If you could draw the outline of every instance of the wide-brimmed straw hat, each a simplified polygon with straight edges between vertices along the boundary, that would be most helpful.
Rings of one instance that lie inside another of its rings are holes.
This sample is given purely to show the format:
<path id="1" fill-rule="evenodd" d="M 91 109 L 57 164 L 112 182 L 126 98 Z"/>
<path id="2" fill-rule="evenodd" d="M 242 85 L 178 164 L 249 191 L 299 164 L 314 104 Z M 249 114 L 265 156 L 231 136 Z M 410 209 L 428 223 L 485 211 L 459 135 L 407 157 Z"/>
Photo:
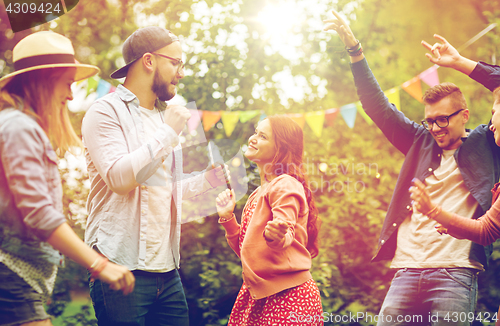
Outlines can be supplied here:
<path id="1" fill-rule="evenodd" d="M 92 65 L 80 64 L 74 57 L 74 49 L 70 40 L 62 35 L 48 31 L 43 31 L 28 35 L 17 43 L 13 50 L 13 63 L 15 71 L 1 78 L 0 79 L 0 89 L 6 85 L 12 78 L 23 73 L 35 70 L 41 69 L 61 67 L 76 68 L 75 81 L 83 80 L 92 76 L 100 71 L 98 67 Z"/>

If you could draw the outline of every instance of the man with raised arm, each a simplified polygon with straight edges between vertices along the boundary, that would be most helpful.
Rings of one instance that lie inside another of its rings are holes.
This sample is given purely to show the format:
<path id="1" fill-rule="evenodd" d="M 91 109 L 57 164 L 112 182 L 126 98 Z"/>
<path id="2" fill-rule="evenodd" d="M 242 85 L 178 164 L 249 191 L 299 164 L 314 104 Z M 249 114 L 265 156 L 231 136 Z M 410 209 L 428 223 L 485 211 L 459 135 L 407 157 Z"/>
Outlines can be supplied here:
<path id="1" fill-rule="evenodd" d="M 351 67 L 358 94 L 364 109 L 392 144 L 402 152 L 406 157 L 400 172 L 379 240 L 379 246 L 373 261 L 392 259 L 391 268 L 397 269 L 379 314 L 378 325 L 471 325 L 476 303 L 477 275 L 486 265 L 492 247 L 484 247 L 467 240 L 460 240 L 438 233 L 434 228 L 436 223 L 423 214 L 414 209 L 408 190 L 414 177 L 425 181 L 433 201 L 448 211 L 472 218 L 480 217 L 491 205 L 491 189 L 500 176 L 500 150 L 495 144 L 492 133 L 486 125 L 481 125 L 472 130 L 464 129 L 470 116 L 465 99 L 457 86 L 451 83 L 444 83 L 430 88 L 424 93 L 425 117 L 420 124 L 410 120 L 387 99 L 369 68 L 361 46 L 344 20 L 334 11 L 335 19 L 327 20 L 325 30 L 336 30 L 343 42 L 351 59 Z M 459 65 L 474 78 L 481 75 L 482 63 L 471 72 L 468 64 Z M 435 46 L 434 55 L 440 46 Z"/>
<path id="2" fill-rule="evenodd" d="M 145 27 L 134 32 L 124 43 L 122 52 L 126 65 L 113 73 L 112 78 L 125 78 L 124 84 L 117 87 L 116 91 L 97 100 L 87 112 L 82 125 L 82 131 L 91 186 L 87 206 L 89 213 L 85 236 L 87 244 L 97 250 L 111 261 L 121 264 L 132 270 L 136 280 L 136 290 L 132 295 L 124 296 L 98 280 L 90 281 L 90 292 L 99 325 L 157 325 L 188 326 L 188 310 L 185 296 L 178 271 L 182 199 L 199 194 L 218 185 L 226 184 L 221 167 L 196 175 L 184 175 L 182 171 L 182 154 L 179 136 L 190 116 L 190 112 L 183 106 L 166 104 L 176 93 L 176 85 L 184 75 L 181 46 L 177 37 L 166 29 L 159 27 Z"/>

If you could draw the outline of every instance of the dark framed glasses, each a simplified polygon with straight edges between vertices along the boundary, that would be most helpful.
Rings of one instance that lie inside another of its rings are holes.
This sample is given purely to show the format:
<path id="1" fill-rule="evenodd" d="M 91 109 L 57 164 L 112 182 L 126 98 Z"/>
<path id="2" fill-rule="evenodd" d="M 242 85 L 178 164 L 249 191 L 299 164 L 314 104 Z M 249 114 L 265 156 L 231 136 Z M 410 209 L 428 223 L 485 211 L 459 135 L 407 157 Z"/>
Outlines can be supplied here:
<path id="1" fill-rule="evenodd" d="M 458 114 L 460 112 L 464 110 L 465 109 L 461 109 L 457 111 L 451 114 L 452 115 L 438 117 L 437 119 L 425 119 L 421 121 L 421 123 L 426 129 L 430 131 L 432 128 L 434 123 L 436 123 L 438 127 L 443 128 L 447 127 L 449 124 L 449 119 L 454 116 Z"/>

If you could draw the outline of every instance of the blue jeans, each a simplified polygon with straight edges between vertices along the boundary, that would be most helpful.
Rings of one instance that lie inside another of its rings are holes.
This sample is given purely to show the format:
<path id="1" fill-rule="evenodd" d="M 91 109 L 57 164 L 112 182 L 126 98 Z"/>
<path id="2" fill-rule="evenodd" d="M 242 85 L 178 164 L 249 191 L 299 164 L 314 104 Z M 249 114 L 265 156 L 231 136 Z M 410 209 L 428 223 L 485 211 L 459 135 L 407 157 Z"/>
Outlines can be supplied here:
<path id="1" fill-rule="evenodd" d="M 378 326 L 397 325 L 470 325 L 472 321 L 477 299 L 477 270 L 465 268 L 412 269 L 407 268 L 397 270 L 378 316 Z"/>
<path id="2" fill-rule="evenodd" d="M 119 291 L 112 290 L 107 284 L 97 280 L 90 282 L 90 294 L 93 303 L 98 325 L 130 326 L 141 325 L 139 326 L 152 325 L 156 325 L 189 326 L 188 309 L 186 299 L 180 278 L 177 269 L 166 273 L 153 273 L 141 271 L 133 271 L 135 278 L 135 287 L 133 292 L 125 296 Z"/>

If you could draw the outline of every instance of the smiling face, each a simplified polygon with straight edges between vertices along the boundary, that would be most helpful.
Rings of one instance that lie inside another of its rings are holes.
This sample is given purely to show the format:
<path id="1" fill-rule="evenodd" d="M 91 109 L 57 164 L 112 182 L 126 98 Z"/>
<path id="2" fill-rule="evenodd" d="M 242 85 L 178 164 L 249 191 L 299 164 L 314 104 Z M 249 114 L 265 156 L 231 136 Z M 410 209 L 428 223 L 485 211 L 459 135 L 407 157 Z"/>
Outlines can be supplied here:
<path id="1" fill-rule="evenodd" d="M 245 156 L 250 160 L 256 163 L 257 165 L 262 166 L 267 163 L 271 163 L 275 155 L 275 144 L 271 127 L 271 124 L 267 118 L 259 123 L 256 129 L 254 134 L 249 138 L 247 151 L 245 152 Z"/>
<path id="2" fill-rule="evenodd" d="M 500 88 L 497 88 L 494 92 L 494 97 L 495 101 L 492 110 L 492 117 L 491 122 L 490 129 L 494 134 L 495 143 L 499 146 L 500 146 Z"/>
<path id="3" fill-rule="evenodd" d="M 65 108 L 67 101 L 74 99 L 73 98 L 71 89 L 71 85 L 74 81 L 75 74 L 76 72 L 76 68 L 66 68 L 62 73 L 56 80 L 54 85 L 53 92 L 55 103 L 61 104 L 61 108 Z"/>
<path id="4" fill-rule="evenodd" d="M 449 123 L 448 126 L 441 128 L 434 122 L 430 131 L 430 132 L 436 141 L 439 147 L 445 150 L 450 150 L 458 148 L 462 143 L 461 138 L 465 136 L 465 124 L 468 120 L 469 116 L 469 111 L 466 109 L 448 118 Z M 432 104 L 426 104 L 425 109 L 425 119 L 435 120 L 441 117 L 449 116 L 462 108 L 453 105 L 452 97 L 448 96 Z"/>
<path id="5" fill-rule="evenodd" d="M 176 86 L 180 79 L 185 76 L 182 68 L 178 73 L 178 66 L 173 60 L 159 56 L 154 56 L 157 62 L 157 64 L 154 73 L 152 90 L 161 101 L 167 101 L 174 97 L 176 93 Z M 160 54 L 173 58 L 181 60 L 182 58 L 182 49 L 180 43 L 176 41 L 154 52 Z"/>

